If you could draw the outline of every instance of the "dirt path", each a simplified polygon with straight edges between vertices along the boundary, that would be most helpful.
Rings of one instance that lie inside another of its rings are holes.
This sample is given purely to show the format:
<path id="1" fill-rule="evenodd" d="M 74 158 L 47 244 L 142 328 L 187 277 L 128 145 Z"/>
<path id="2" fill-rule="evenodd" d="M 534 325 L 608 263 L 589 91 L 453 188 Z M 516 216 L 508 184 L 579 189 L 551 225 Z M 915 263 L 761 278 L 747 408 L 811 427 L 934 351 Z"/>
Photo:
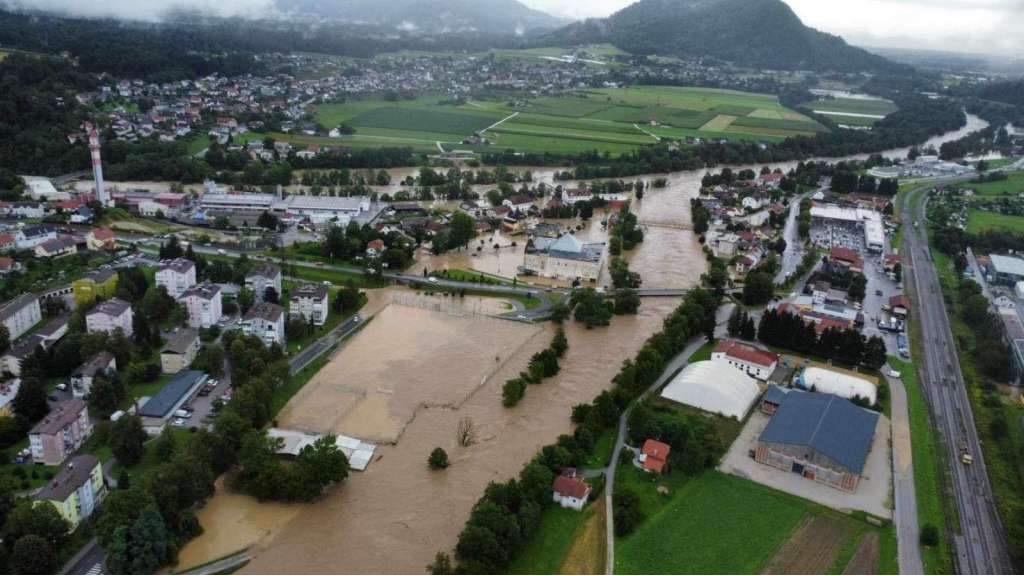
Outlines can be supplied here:
<path id="1" fill-rule="evenodd" d="M 825 574 L 834 562 L 843 545 L 852 534 L 854 529 L 848 522 L 821 516 L 808 516 L 783 545 L 770 561 L 762 573 L 766 574 Z"/>
<path id="2" fill-rule="evenodd" d="M 593 504 L 593 512 L 582 527 L 578 530 L 572 545 L 560 569 L 560 574 L 605 574 L 604 560 L 606 553 L 605 548 L 606 544 L 605 521 L 606 508 L 603 497 Z"/>
<path id="3" fill-rule="evenodd" d="M 863 536 L 854 555 L 843 571 L 843 574 L 877 574 L 879 561 L 880 549 L 880 540 L 878 532 L 869 532 Z"/>

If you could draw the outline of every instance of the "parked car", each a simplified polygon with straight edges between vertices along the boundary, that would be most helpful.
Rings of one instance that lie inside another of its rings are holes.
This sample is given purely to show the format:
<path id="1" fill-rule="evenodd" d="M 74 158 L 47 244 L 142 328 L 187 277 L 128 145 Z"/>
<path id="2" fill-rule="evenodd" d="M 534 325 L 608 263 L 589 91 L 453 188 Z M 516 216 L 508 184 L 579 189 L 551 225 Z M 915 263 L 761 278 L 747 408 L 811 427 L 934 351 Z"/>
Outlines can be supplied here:
<path id="1" fill-rule="evenodd" d="M 174 427 L 185 427 L 186 423 L 184 419 L 180 418 L 175 418 L 170 424 Z"/>

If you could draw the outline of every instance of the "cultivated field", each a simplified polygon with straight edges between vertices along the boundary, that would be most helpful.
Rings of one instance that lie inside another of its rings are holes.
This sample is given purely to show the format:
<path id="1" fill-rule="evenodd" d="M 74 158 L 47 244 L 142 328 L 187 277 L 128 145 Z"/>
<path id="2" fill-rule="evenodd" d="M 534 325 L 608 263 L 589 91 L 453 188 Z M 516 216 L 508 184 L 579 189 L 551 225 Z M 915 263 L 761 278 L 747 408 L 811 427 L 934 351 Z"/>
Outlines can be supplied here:
<path id="1" fill-rule="evenodd" d="M 838 123 L 869 126 L 899 109 L 891 101 L 880 99 L 840 98 L 831 99 L 821 99 L 805 103 L 804 106 L 820 114 L 830 117 Z"/>
<path id="2" fill-rule="evenodd" d="M 768 142 L 777 141 L 793 135 L 811 135 L 825 130 L 823 126 L 796 112 L 782 107 L 774 95 L 699 88 L 663 87 L 633 87 L 618 89 L 582 90 L 565 95 L 517 100 L 510 99 L 476 100 L 458 103 L 436 96 L 425 96 L 412 100 L 365 99 L 317 106 L 317 120 L 329 129 L 344 123 L 357 129 L 354 135 L 336 139 L 286 135 L 273 136 L 299 144 L 342 145 L 358 147 L 377 146 L 408 146 L 421 151 L 464 149 L 512 149 L 522 152 L 576 153 L 595 150 L 619 155 L 656 142 L 661 138 L 706 138 Z M 460 144 L 475 133 L 483 133 L 490 146 Z"/>
<path id="3" fill-rule="evenodd" d="M 1024 216 L 1009 215 L 974 209 L 968 210 L 967 227 L 967 231 L 973 234 L 991 230 L 1004 229 L 1019 232 L 1024 232 Z"/>
<path id="4" fill-rule="evenodd" d="M 967 188 L 973 190 L 977 196 L 1000 196 L 1004 194 L 1011 196 L 1015 196 L 1024 191 L 1024 172 L 1017 172 L 1013 173 L 1009 173 L 1006 180 L 981 183 L 972 183 L 964 184 L 962 188 Z"/>

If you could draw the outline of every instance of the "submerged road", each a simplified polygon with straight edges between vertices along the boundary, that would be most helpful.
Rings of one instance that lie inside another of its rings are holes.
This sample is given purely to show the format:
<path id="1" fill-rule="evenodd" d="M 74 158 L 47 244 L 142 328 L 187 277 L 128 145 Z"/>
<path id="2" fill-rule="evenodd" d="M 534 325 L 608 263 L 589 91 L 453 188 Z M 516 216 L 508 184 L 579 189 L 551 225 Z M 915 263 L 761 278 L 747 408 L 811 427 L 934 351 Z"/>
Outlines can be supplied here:
<path id="1" fill-rule="evenodd" d="M 938 276 L 932 260 L 924 225 L 926 202 L 921 201 L 914 207 L 914 198 L 936 185 L 954 183 L 956 178 L 934 182 L 905 194 L 902 199 L 902 215 L 904 230 L 903 254 L 904 266 L 910 273 L 905 275 L 912 298 L 912 314 L 916 316 L 920 325 L 922 356 L 917 362 L 921 385 L 928 401 L 933 423 L 945 445 L 950 484 L 959 518 L 960 533 L 953 536 L 959 573 L 974 574 L 1004 574 L 1013 572 L 1002 525 L 998 516 L 970 403 L 968 399 Z M 973 463 L 968 465 L 960 461 L 963 452 L 973 455 Z"/>

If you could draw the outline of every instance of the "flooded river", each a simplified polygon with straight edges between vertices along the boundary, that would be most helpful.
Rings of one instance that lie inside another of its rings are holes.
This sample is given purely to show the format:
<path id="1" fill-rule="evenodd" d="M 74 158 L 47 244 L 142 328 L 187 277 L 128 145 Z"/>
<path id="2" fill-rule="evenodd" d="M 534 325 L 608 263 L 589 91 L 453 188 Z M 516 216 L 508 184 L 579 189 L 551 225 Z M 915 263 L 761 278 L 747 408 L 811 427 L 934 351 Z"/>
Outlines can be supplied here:
<path id="1" fill-rule="evenodd" d="M 398 300 L 387 291 L 372 297 L 377 315 L 281 413 L 282 424 L 367 436 L 396 443 L 379 446 L 378 457 L 365 472 L 354 472 L 343 485 L 315 504 L 282 507 L 219 491 L 199 515 L 206 532 L 183 549 L 179 570 L 252 544 L 252 559 L 243 573 L 422 573 L 438 550 L 451 550 L 475 502 L 490 481 L 502 481 L 516 474 L 539 448 L 571 430 L 570 409 L 608 388 L 623 359 L 631 357 L 677 305 L 676 299 L 645 299 L 637 317 L 616 317 L 609 328 L 587 330 L 572 322 L 566 325 L 570 346 L 559 375 L 529 389 L 524 400 L 512 410 L 501 406 L 501 386 L 526 366 L 531 355 L 547 346 L 555 329 L 552 325 L 532 326 L 441 311 L 408 299 L 411 291 L 397 289 Z M 668 174 L 668 187 L 649 191 L 633 205 L 646 232 L 645 241 L 627 256 L 648 287 L 688 287 L 696 284 L 707 265 L 690 225 L 689 200 L 697 194 L 705 170 Z M 496 236 L 497 243 L 517 241 L 516 250 L 502 248 L 494 255 L 490 238 L 477 258 L 465 253 L 420 261 L 432 268 L 471 268 L 504 276 L 519 266 L 523 241 Z M 477 429 L 477 443 L 464 449 L 456 443 L 456 427 L 462 418 L 471 418 Z M 449 452 L 451 467 L 434 473 L 425 466 L 429 452 L 438 445 Z M 966 129 L 928 142 L 936 146 L 985 125 L 971 116 Z M 553 169 L 534 169 L 535 180 L 552 183 Z M 583 233 L 594 239 L 603 234 L 597 217 Z M 504 304 L 478 304 L 478 313 L 504 310 Z M 777 165 L 785 171 L 797 164 L 792 162 Z M 905 148 L 885 155 L 905 156 Z"/>

